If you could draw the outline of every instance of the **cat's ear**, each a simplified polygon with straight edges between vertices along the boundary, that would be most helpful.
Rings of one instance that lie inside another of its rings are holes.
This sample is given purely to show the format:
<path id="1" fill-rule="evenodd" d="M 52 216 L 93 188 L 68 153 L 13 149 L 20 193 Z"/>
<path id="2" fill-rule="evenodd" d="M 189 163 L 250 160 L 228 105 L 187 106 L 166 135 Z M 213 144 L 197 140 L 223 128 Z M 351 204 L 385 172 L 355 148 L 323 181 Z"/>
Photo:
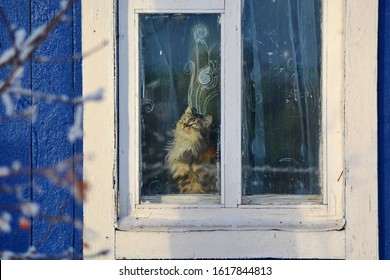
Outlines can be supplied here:
<path id="1" fill-rule="evenodd" d="M 208 116 L 203 117 L 203 123 L 207 126 L 205 127 L 209 127 L 211 125 L 212 121 L 212 116 L 210 115 L 206 115 Z"/>
<path id="2" fill-rule="evenodd" d="M 185 114 L 192 114 L 192 110 L 190 106 L 189 105 L 185 111 Z"/>

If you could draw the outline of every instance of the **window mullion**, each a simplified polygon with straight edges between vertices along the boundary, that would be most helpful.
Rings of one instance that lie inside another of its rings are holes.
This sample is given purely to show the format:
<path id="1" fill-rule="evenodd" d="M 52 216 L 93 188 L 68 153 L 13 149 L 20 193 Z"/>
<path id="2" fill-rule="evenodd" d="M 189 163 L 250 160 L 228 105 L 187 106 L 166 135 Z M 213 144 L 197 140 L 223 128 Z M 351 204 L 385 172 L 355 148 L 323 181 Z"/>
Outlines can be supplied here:
<path id="1" fill-rule="evenodd" d="M 222 68 L 223 74 L 222 81 L 222 117 L 223 121 L 222 126 L 222 155 L 223 193 L 222 191 L 224 207 L 237 207 L 241 202 L 241 106 L 241 12 L 241 1 L 231 0 L 225 0 L 225 13 L 222 23 L 222 56 Z"/>

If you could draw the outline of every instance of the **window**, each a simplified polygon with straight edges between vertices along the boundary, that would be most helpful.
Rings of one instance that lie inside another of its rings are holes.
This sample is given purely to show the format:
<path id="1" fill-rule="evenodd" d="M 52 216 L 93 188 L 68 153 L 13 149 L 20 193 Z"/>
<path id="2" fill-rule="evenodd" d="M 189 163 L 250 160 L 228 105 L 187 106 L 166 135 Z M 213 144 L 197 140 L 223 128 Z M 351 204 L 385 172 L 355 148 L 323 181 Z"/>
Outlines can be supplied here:
<path id="1" fill-rule="evenodd" d="M 321 89 L 322 53 L 321 28 L 322 22 L 322 0 L 312 0 L 310 1 L 242 1 L 241 27 L 242 47 L 242 141 L 242 177 L 244 200 L 249 203 L 257 200 L 252 196 L 257 194 L 321 195 L 323 185 L 320 181 L 320 176 L 325 173 L 320 171 L 322 156 L 320 151 L 322 131 L 321 127 L 322 121 L 321 104 L 326 98 Z M 259 202 L 265 203 L 262 198 Z"/>
<path id="2" fill-rule="evenodd" d="M 294 258 L 347 258 L 352 233 L 345 225 L 345 220 L 352 222 L 355 216 L 346 210 L 354 205 L 351 193 L 346 192 L 349 182 L 359 184 L 358 180 L 351 180 L 352 154 L 367 158 L 367 152 L 358 151 L 360 143 L 353 146 L 347 124 L 351 117 L 346 108 L 355 101 L 349 100 L 348 82 L 354 70 L 350 65 L 352 58 L 345 54 L 344 40 L 352 40 L 344 25 L 353 19 L 353 12 L 363 7 L 341 1 L 257 1 L 245 0 L 193 1 L 189 0 L 171 1 L 144 0 L 118 2 L 118 45 L 113 44 L 118 65 L 106 62 L 106 73 L 118 69 L 106 85 L 116 90 L 114 77 L 118 77 L 118 97 L 110 102 L 108 116 L 102 116 L 104 123 L 108 121 L 113 139 L 118 139 L 117 146 L 106 160 L 97 158 L 101 168 L 110 161 L 114 169 L 113 193 L 106 188 L 97 192 L 101 197 L 89 203 L 88 209 L 100 202 L 108 194 L 114 197 L 108 222 L 99 231 L 115 244 L 114 254 L 116 258 L 222 258 L 259 257 Z M 363 187 L 370 192 L 370 214 L 375 204 L 374 171 L 371 182 Z M 194 143 L 192 131 L 198 132 L 197 152 L 186 148 Z M 99 176 L 96 172 L 90 179 L 102 186 Z M 104 145 L 107 136 L 100 135 L 98 142 Z M 97 24 L 97 34 L 103 34 L 102 25 Z M 91 143 L 86 138 L 85 147 L 88 152 Z M 91 158 L 85 166 L 96 166 Z M 86 111 L 86 134 L 88 130 L 88 111 Z M 118 129 L 114 130 L 116 110 Z M 371 153 L 368 157 L 371 164 L 375 158 Z M 369 127 L 372 123 L 360 123 Z"/>
<path id="3" fill-rule="evenodd" d="M 223 3 L 219 4 L 222 12 L 210 10 L 192 11 L 189 4 L 184 12 L 173 9 L 167 13 L 147 10 L 135 12 L 136 30 L 130 35 L 137 44 L 133 61 L 136 70 L 130 84 L 138 84 L 134 90 L 139 98 L 132 101 L 131 108 L 139 106 L 139 113 L 130 126 L 139 128 L 131 133 L 135 135 L 135 146 L 140 148 L 140 156 L 129 166 L 139 165 L 139 189 L 133 191 L 140 204 L 179 200 L 192 203 L 212 202 L 221 203 L 218 197 L 191 194 L 219 194 L 224 187 L 221 183 L 220 157 L 224 150 L 239 149 L 239 145 L 232 147 L 221 146 L 221 141 L 235 129 L 242 129 L 241 147 L 242 159 L 237 158 L 242 171 L 242 191 L 244 198 L 237 204 L 256 203 L 265 203 L 269 200 L 278 201 L 269 196 L 265 199 L 254 195 L 275 194 L 289 195 L 294 194 L 310 195 L 309 201 L 321 201 L 320 165 L 321 109 L 321 72 L 321 0 L 304 2 L 243 1 L 243 11 L 241 15 L 241 74 L 231 78 L 238 85 L 242 75 L 241 96 L 241 128 L 232 126 L 221 114 L 221 99 L 225 99 L 224 110 L 231 105 L 224 95 L 240 94 L 227 91 L 227 82 L 221 74 L 229 72 L 234 66 L 227 63 L 226 53 L 240 53 L 240 49 L 226 50 L 221 54 L 221 47 L 226 37 L 221 39 L 221 33 L 235 33 L 225 27 L 226 17 Z M 240 111 L 226 113 L 240 119 Z M 179 120 L 189 122 L 184 124 L 184 130 L 179 127 Z M 169 196 L 180 192 L 182 196 Z M 281 18 L 273 15 L 287 15 Z M 235 45 L 240 45 L 236 37 Z M 200 6 L 203 10 L 208 6 Z"/>
<path id="4" fill-rule="evenodd" d="M 219 194 L 220 138 L 220 98 L 221 58 L 220 45 L 221 41 L 220 14 L 164 14 L 138 13 L 138 31 L 139 43 L 138 51 L 139 61 L 139 83 L 140 109 L 139 125 L 140 167 L 140 203 L 162 202 L 166 194 Z"/>

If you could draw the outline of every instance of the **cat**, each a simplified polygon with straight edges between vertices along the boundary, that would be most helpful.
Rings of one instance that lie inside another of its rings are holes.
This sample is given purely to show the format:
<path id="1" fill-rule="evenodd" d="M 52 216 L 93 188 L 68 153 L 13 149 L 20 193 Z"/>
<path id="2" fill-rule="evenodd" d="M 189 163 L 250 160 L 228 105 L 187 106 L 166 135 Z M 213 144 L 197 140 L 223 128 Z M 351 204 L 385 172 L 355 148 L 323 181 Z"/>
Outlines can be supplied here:
<path id="1" fill-rule="evenodd" d="M 216 155 L 216 148 L 210 141 L 210 134 L 212 119 L 211 115 L 204 116 L 198 113 L 189 106 L 176 124 L 176 128 L 173 131 L 173 139 L 168 148 L 168 153 L 166 157 L 166 162 L 171 175 L 173 179 L 178 185 L 180 193 L 198 194 L 203 193 L 215 193 L 217 190 L 216 186 L 217 180 Z"/>

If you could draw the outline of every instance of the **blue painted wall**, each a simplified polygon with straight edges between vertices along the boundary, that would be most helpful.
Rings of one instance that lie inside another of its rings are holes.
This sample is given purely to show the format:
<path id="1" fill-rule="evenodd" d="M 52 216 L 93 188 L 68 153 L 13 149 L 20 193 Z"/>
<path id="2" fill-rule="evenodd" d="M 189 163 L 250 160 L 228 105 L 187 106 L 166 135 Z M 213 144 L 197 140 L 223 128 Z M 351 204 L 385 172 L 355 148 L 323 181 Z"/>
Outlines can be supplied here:
<path id="1" fill-rule="evenodd" d="M 390 171 L 390 85 L 390 0 L 379 0 L 379 7 L 378 62 L 378 89 L 379 133 L 379 164 L 378 168 L 379 174 L 379 226 L 380 256 L 381 259 L 390 259 Z"/>
<path id="2" fill-rule="evenodd" d="M 31 141 L 32 127 L 31 122 L 23 121 L 0 121 L 0 166 L 10 166 L 15 160 L 19 161 L 22 166 L 31 167 Z M 31 29 L 30 18 L 30 4 L 28 0 L 20 1 L 19 5 L 12 5 L 12 0 L 6 3 L 0 2 L 4 12 L 10 22 L 17 23 L 19 28 L 24 28 L 28 33 Z M 25 251 L 31 243 L 30 232 L 27 231 L 13 230 L 12 234 L 3 234 L 0 230 L 0 250 L 7 249 L 13 249 L 18 252 Z M 18 184 L 27 188 L 22 192 L 26 198 L 31 196 L 31 178 L 25 177 L 23 178 L 4 180 L 0 181 L 0 186 L 5 186 Z M 6 24 L 3 19 L 0 25 L 0 52 L 2 52 L 10 47 L 12 43 L 8 33 Z M 10 195 L 0 192 L 0 201 L 1 205 L 13 205 L 17 203 L 17 199 L 14 195 Z M 26 88 L 31 88 L 31 65 L 26 65 L 21 85 Z M 21 98 L 17 104 L 16 110 L 20 110 L 31 105 L 31 98 Z M 12 218 L 12 229 L 17 229 L 20 216 L 15 213 Z M 2 80 L 7 73 L 6 69 L 0 69 L 0 76 Z M 5 108 L 0 104 L 0 115 L 4 117 Z"/>
<path id="3" fill-rule="evenodd" d="M 0 186 L 10 185 L 20 185 L 23 189 L 23 198 L 40 204 L 40 215 L 31 219 L 31 227 L 26 230 L 20 230 L 18 226 L 20 215 L 17 211 L 12 211 L 12 225 L 13 231 L 9 234 L 0 232 L 0 251 L 9 250 L 20 252 L 24 252 L 31 246 L 35 246 L 39 252 L 54 258 L 60 255 L 69 248 L 73 248 L 72 257 L 77 259 L 82 257 L 82 232 L 75 228 L 72 221 L 82 220 L 82 207 L 67 190 L 36 174 L 25 176 L 19 176 L 0 181 Z M 22 97 L 16 104 L 17 110 L 33 105 L 38 108 L 37 120 L 0 121 L 0 166 L 11 166 L 16 160 L 23 166 L 31 170 L 50 167 L 61 161 L 82 153 L 82 142 L 71 143 L 67 140 L 67 133 L 73 122 L 74 106 L 66 104 L 55 104 L 33 98 Z M 82 94 L 81 62 L 69 59 L 58 62 L 45 63 L 33 62 L 26 65 L 21 83 L 23 87 L 38 92 L 47 93 L 58 96 L 76 97 Z M 49 37 L 34 54 L 32 58 L 38 58 L 43 56 L 57 58 L 70 58 L 81 52 L 81 1 L 77 1 L 75 5 L 67 12 L 68 20 L 56 27 Z M 51 20 L 59 8 L 60 0 L 1 0 L 0 5 L 9 21 L 16 24 L 17 28 L 24 28 L 28 33 Z M 11 40 L 3 19 L 3 23 L 0 22 L 0 54 L 12 45 Z M 0 192 L 0 204 L 4 208 L 17 204 L 21 196 Z M 65 221 L 58 221 L 54 223 L 50 220 L 52 216 L 65 217 Z M 7 72 L 4 68 L 0 73 L 0 77 L 4 78 Z M 4 115 L 4 106 L 0 104 L 0 115 Z"/>

